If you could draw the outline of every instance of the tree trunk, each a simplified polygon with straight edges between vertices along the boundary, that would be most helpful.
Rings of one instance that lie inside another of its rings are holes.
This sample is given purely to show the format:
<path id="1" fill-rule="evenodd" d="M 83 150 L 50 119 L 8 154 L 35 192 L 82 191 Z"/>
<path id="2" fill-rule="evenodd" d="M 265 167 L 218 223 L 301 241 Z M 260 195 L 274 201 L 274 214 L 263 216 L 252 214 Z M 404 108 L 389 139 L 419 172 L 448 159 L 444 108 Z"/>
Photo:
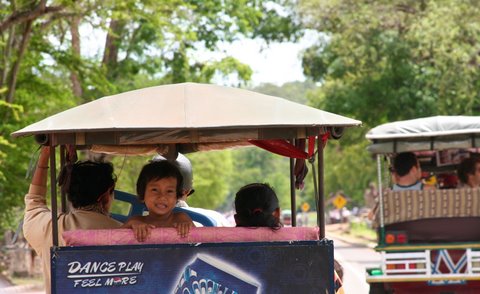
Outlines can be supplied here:
<path id="1" fill-rule="evenodd" d="M 5 48 L 3 52 L 3 59 L 1 72 L 0 77 L 0 89 L 3 88 L 6 83 L 10 67 L 12 48 L 14 43 L 15 33 L 15 28 L 16 27 L 12 26 L 9 29 L 8 34 L 7 41 L 5 45 Z"/>
<path id="2" fill-rule="evenodd" d="M 81 54 L 80 45 L 80 38 L 79 29 L 80 17 L 76 15 L 72 17 L 71 21 L 71 25 L 72 47 L 72 52 L 75 57 L 80 58 Z M 80 79 L 76 71 L 75 70 L 71 70 L 70 78 L 72 83 L 72 88 L 73 94 L 77 97 L 81 98 L 83 96 L 83 92 Z"/>
<path id="3" fill-rule="evenodd" d="M 109 31 L 106 40 L 105 49 L 102 64 L 107 70 L 107 77 L 112 78 L 118 61 L 118 55 L 119 47 L 121 40 L 122 32 L 125 25 L 122 21 L 112 19 L 110 23 Z"/>
<path id="4" fill-rule="evenodd" d="M 28 45 L 30 38 L 32 30 L 32 26 L 33 20 L 30 20 L 26 22 L 21 44 L 20 45 L 19 51 L 10 76 L 10 81 L 8 87 L 8 91 L 6 99 L 7 103 L 13 103 L 18 73 L 19 71 L 21 62 L 25 51 Z"/>

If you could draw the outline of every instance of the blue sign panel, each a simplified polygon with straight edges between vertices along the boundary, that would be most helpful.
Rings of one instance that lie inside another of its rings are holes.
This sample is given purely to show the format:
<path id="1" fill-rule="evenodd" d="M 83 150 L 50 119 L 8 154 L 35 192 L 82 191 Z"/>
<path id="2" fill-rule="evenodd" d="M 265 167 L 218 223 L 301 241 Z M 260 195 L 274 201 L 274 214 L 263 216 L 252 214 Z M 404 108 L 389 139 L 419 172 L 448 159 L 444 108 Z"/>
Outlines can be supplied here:
<path id="1" fill-rule="evenodd" d="M 156 245 L 61 247 L 52 249 L 52 293 L 59 293 L 176 293 L 180 294 L 195 293 L 220 293 L 224 294 L 247 293 L 333 293 L 333 244 L 331 240 L 314 241 L 257 243 L 243 243 Z"/>

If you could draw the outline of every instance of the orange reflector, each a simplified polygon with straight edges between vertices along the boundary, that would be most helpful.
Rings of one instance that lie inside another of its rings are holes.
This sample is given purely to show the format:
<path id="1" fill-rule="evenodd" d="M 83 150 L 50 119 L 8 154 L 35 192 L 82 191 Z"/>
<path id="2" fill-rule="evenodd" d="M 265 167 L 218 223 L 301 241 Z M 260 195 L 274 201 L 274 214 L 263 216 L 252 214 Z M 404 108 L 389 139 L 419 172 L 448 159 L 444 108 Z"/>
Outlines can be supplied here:
<path id="1" fill-rule="evenodd" d="M 386 234 L 385 238 L 385 242 L 388 244 L 393 244 L 395 241 L 395 235 L 393 234 Z"/>

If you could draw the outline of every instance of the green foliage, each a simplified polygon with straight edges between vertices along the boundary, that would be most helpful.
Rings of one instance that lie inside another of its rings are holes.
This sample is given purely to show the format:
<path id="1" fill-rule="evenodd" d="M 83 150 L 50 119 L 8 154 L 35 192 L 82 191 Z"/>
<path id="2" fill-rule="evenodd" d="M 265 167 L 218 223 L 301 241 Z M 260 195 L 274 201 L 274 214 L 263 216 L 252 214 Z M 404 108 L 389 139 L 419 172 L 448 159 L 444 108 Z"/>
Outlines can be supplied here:
<path id="1" fill-rule="evenodd" d="M 327 148 L 326 156 L 335 166 L 328 165 L 326 172 L 326 187 L 327 193 L 343 190 L 358 203 L 362 198 L 362 192 L 370 180 L 375 180 L 375 164 L 365 150 L 366 142 L 364 135 L 369 129 L 379 124 L 399 120 L 436 115 L 476 115 L 480 112 L 479 71 L 480 58 L 477 41 L 480 37 L 480 8 L 471 1 L 455 0 L 451 1 L 415 0 L 399 1 L 338 0 L 332 1 L 303 0 L 298 4 L 304 26 L 322 33 L 317 43 L 306 50 L 303 56 L 303 67 L 306 75 L 321 83 L 321 87 L 309 92 L 309 104 L 318 108 L 362 120 L 363 128 L 348 131 L 335 148 Z"/>
<path id="2" fill-rule="evenodd" d="M 202 152 L 187 155 L 192 162 L 194 173 L 194 185 L 195 193 L 188 197 L 188 204 L 194 207 L 201 207 L 209 209 L 216 209 L 222 204 L 223 204 L 228 194 L 230 188 L 230 184 L 229 180 L 232 176 L 233 170 L 233 159 L 230 151 L 214 151 L 210 152 Z"/>
<path id="3" fill-rule="evenodd" d="M 215 60 L 199 61 L 196 54 L 201 50 L 218 51 L 217 44 L 233 41 L 241 37 L 264 38 L 267 42 L 295 39 L 299 34 L 299 28 L 289 2 L 271 1 L 168 0 L 164 1 L 140 0 L 112 1 L 71 1 L 56 0 L 47 2 L 47 9 L 34 12 L 38 1 L 0 2 L 0 13 L 3 25 L 0 34 L 0 113 L 1 121 L 0 128 L 0 228 L 13 227 L 20 217 L 23 206 L 23 197 L 28 187 L 29 179 L 24 178 L 30 159 L 38 147 L 31 138 L 12 140 L 11 133 L 48 116 L 79 104 L 119 92 L 161 84 L 188 81 L 209 83 L 213 78 L 236 75 L 241 82 L 249 81 L 252 73 L 250 67 L 228 56 Z M 214 174 L 214 167 L 222 166 L 225 171 L 230 170 L 231 159 L 229 153 L 212 156 L 212 163 L 204 162 L 203 155 L 198 156 L 196 195 L 208 195 L 191 199 L 210 208 L 216 208 L 230 192 L 228 171 L 223 178 Z M 138 173 L 146 158 L 127 157 L 114 159 L 117 172 L 119 176 L 118 188 L 134 194 Z M 73 45 L 76 18 L 78 22 L 80 52 Z M 73 91 L 72 82 L 76 77 L 81 94 Z M 96 44 L 106 44 L 105 34 L 110 37 L 111 45 L 97 48 Z M 15 18 L 20 13 L 30 18 Z M 90 37 L 84 33 L 89 30 L 94 33 Z M 25 50 L 20 50 L 25 39 Z M 212 180 L 217 178 L 223 181 L 217 183 Z M 25 19 L 31 20 L 31 31 L 28 23 Z M 14 94 L 7 98 L 9 92 Z"/>
<path id="4" fill-rule="evenodd" d="M 327 37 L 321 39 L 317 45 L 308 49 L 303 58 L 305 72 L 314 79 L 323 82 L 323 86 L 313 96 L 312 102 L 315 106 L 361 119 L 368 127 L 389 121 L 439 114 L 478 114 L 480 103 L 480 94 L 475 90 L 478 86 L 479 76 L 478 67 L 479 61 L 477 44 L 471 41 L 480 37 L 480 9 L 463 1 L 406 1 L 395 3 L 380 1 L 346 1 L 302 1 L 305 24 L 309 27 L 322 31 Z"/>

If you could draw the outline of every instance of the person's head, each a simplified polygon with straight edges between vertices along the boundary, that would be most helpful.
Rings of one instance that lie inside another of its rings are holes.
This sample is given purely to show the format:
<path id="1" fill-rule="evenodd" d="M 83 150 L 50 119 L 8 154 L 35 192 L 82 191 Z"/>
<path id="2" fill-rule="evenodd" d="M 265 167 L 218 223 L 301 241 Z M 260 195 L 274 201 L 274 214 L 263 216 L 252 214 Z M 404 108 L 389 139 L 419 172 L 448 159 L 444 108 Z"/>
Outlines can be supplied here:
<path id="1" fill-rule="evenodd" d="M 267 184 L 257 183 L 253 183 L 243 187 L 236 193 L 235 202 L 235 207 L 236 213 L 234 217 L 238 227 L 263 227 L 280 228 L 282 225 L 280 221 L 280 211 L 278 199 L 273 189 Z"/>
<path id="2" fill-rule="evenodd" d="M 182 175 L 183 178 L 182 195 L 183 200 L 186 200 L 187 196 L 189 196 L 194 193 L 193 184 L 193 172 L 192 165 L 190 161 L 187 157 L 180 153 L 179 152 L 175 161 L 171 161 L 178 169 Z M 156 155 L 151 161 L 164 161 L 168 159 L 160 155 Z"/>
<path id="3" fill-rule="evenodd" d="M 164 216 L 170 214 L 173 210 L 179 198 L 182 197 L 182 191 L 183 179 L 181 173 L 175 165 L 168 161 L 163 160 L 161 161 L 152 161 L 144 166 L 141 171 L 137 180 L 137 194 L 140 200 L 146 204 L 150 216 Z"/>
<path id="4" fill-rule="evenodd" d="M 458 168 L 458 176 L 461 182 L 473 188 L 480 187 L 480 158 L 474 158 L 470 157 L 463 160 L 460 164 Z"/>
<path id="5" fill-rule="evenodd" d="M 417 158 L 415 154 L 411 152 L 404 152 L 398 154 L 394 157 L 393 164 L 393 168 L 394 172 L 398 177 L 402 177 L 406 176 L 410 174 L 418 180 L 421 178 L 421 169 Z"/>
<path id="6" fill-rule="evenodd" d="M 157 181 L 168 178 L 175 180 L 175 196 L 177 199 L 182 196 L 183 176 L 175 165 L 168 161 L 163 160 L 161 161 L 153 161 L 143 166 L 137 180 L 136 187 L 138 197 L 143 201 L 145 196 L 147 186 L 149 183 Z"/>
<path id="7" fill-rule="evenodd" d="M 69 165 L 68 165 L 63 168 L 59 179 L 59 183 L 74 208 L 80 208 L 94 205 L 98 205 L 105 213 L 109 212 L 111 204 L 113 200 L 113 193 L 115 186 L 116 178 L 112 164 L 105 162 L 82 161 Z"/>

